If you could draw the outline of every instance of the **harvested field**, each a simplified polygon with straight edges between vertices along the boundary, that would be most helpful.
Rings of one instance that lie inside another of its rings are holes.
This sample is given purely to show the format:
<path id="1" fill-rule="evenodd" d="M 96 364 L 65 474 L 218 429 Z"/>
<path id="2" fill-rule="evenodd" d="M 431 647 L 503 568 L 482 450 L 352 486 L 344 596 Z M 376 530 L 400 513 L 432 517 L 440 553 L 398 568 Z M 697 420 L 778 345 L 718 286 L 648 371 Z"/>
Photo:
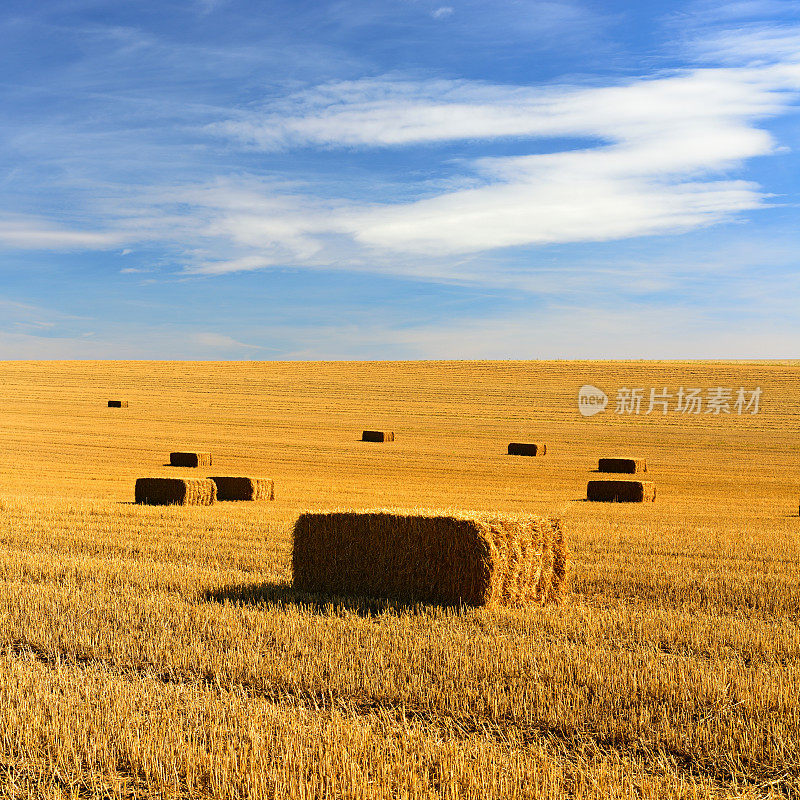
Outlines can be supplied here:
<path id="1" fill-rule="evenodd" d="M 421 510 L 409 511 L 382 510 L 367 512 L 343 511 L 302 515 L 294 526 L 292 559 L 294 588 L 307 592 L 340 595 L 384 597 L 410 603 L 423 602 L 476 606 L 540 604 L 558 600 L 564 593 L 568 555 L 561 521 L 541 517 L 437 512 Z"/>
<path id="2" fill-rule="evenodd" d="M 242 501 L 275 500 L 274 481 L 267 479 L 248 477 L 215 476 L 208 478 L 216 484 L 217 499 L 221 501 Z"/>
<path id="3" fill-rule="evenodd" d="M 199 798 L 434 798 L 570 800 L 692 798 L 764 800 L 799 796 L 800 568 L 798 362 L 690 362 L 181 363 L 7 362 L 0 365 L 0 662 L 0 787 L 8 797 Z M 561 603 L 536 607 L 453 607 L 299 592 L 292 587 L 292 533 L 300 513 L 389 507 L 562 518 L 571 552 L 569 591 Z M 176 443 L 213 452 L 216 473 L 279 478 L 275 502 L 185 506 L 134 505 L 130 494 L 137 477 L 183 474 L 163 464 Z M 763 387 L 762 408 L 757 415 L 614 414 L 616 387 Z M 658 503 L 584 503 L 589 472 L 603 453 L 643 457 L 657 479 Z M 403 433 L 390 448 L 369 448 L 357 440 L 364 420 L 389 421 Z M 547 431 L 548 455 L 537 462 L 506 456 L 504 443 L 526 439 L 535 430 Z M 609 409 L 588 419 L 577 413 L 575 390 L 590 382 L 609 393 Z M 131 401 L 124 415 L 109 413 L 94 397 L 98 384 Z"/>

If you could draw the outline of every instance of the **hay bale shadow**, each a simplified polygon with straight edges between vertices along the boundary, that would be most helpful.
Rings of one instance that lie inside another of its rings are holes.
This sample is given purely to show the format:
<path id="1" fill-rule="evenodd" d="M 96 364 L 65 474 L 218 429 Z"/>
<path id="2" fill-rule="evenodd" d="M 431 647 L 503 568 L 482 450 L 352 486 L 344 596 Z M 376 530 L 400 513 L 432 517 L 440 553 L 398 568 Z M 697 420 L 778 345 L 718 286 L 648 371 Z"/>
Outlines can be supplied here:
<path id="1" fill-rule="evenodd" d="M 461 610 L 468 608 L 459 604 L 454 604 L 419 602 L 410 602 L 386 598 L 340 596 L 312 594 L 296 590 L 290 585 L 283 583 L 267 583 L 260 584 L 236 585 L 217 590 L 205 592 L 200 598 L 202 602 L 251 606 L 265 604 L 280 608 L 301 607 L 317 615 L 326 616 L 344 611 L 356 614 L 363 617 L 373 617 L 388 613 L 404 614 L 413 613 L 422 613 L 428 608 Z"/>

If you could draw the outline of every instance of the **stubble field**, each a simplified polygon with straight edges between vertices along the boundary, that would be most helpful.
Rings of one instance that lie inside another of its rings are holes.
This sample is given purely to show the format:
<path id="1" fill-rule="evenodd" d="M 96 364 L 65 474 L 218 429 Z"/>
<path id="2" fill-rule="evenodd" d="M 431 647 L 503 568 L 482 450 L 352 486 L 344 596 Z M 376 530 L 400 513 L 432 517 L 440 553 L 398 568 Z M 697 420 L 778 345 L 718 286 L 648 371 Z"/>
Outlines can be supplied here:
<path id="1" fill-rule="evenodd" d="M 518 362 L 288 363 L 0 362 L 0 796 L 37 797 L 401 798 L 800 797 L 800 397 L 800 362 Z M 302 510 L 388 506 L 547 513 L 565 518 L 573 554 L 571 593 L 564 605 L 542 609 L 462 610 L 297 595 L 290 587 L 291 524 Z M 205 473 L 166 467 L 170 450 L 211 450 L 215 463 L 205 474 L 245 474 L 276 479 L 276 501 L 184 508 L 139 507 L 132 503 L 135 478 Z M 596 504 L 583 501 L 599 457 L 618 454 L 645 457 L 659 492 L 655 504 Z M 759 414 L 646 414 L 649 390 L 678 387 L 763 389 Z M 577 389 L 586 382 L 605 389 L 612 399 L 606 412 L 587 419 L 577 414 Z M 613 398 L 621 387 L 645 389 L 641 415 L 616 415 Z M 545 458 L 505 456 L 509 441 L 546 441 Z M 392 444 L 361 443 L 365 428 L 395 430 Z M 107 399 L 128 399 L 128 409 L 108 409 Z"/>

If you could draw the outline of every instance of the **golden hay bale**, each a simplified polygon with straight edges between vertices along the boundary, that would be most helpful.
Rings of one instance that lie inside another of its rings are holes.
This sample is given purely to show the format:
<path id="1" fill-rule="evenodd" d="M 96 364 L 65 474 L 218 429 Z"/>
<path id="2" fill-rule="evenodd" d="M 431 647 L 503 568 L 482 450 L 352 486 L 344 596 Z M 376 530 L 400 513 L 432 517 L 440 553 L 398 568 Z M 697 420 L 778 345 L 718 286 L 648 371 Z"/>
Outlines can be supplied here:
<path id="1" fill-rule="evenodd" d="M 294 527 L 292 560 L 294 587 L 301 591 L 329 594 L 384 597 L 409 602 L 434 602 L 475 606 L 543 603 L 560 600 L 565 588 L 569 556 L 560 520 L 531 516 L 387 509 L 370 511 L 341 511 L 301 514 Z"/>
<path id="2" fill-rule="evenodd" d="M 624 458 L 600 458 L 598 462 L 598 472 L 635 474 L 636 473 L 647 472 L 647 465 L 645 459 Z"/>
<path id="3" fill-rule="evenodd" d="M 215 483 L 217 492 L 217 501 L 240 501 L 275 500 L 273 480 L 250 477 L 242 477 L 216 476 L 208 478 Z"/>
<path id="4" fill-rule="evenodd" d="M 170 452 L 170 466 L 190 467 L 211 466 L 211 454 L 207 452 Z"/>
<path id="5" fill-rule="evenodd" d="M 512 442 L 508 446 L 508 455 L 529 456 L 541 456 L 546 454 L 546 445 L 542 444 Z"/>
<path id="6" fill-rule="evenodd" d="M 120 400 L 108 400 L 108 408 L 127 408 L 129 405 L 128 401 Z"/>
<path id="7" fill-rule="evenodd" d="M 137 478 L 135 486 L 135 502 L 140 504 L 157 505 L 210 505 L 216 501 L 216 485 L 210 479 L 180 478 L 157 478 Z"/>
<path id="8" fill-rule="evenodd" d="M 589 481 L 587 487 L 587 500 L 592 501 L 615 502 L 651 502 L 655 500 L 656 492 L 655 484 L 651 482 L 619 480 L 600 480 L 596 481 Z"/>
<path id="9" fill-rule="evenodd" d="M 366 430 L 362 434 L 362 441 L 369 442 L 393 442 L 395 438 L 394 432 L 388 431 L 390 432 Z"/>

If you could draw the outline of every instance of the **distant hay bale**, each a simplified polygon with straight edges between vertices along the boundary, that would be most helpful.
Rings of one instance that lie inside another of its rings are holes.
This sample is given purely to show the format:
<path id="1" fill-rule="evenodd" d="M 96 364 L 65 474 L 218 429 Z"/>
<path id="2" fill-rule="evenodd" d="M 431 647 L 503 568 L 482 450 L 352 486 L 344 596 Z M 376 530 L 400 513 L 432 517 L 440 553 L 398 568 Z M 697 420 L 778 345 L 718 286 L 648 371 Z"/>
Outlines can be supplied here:
<path id="1" fill-rule="evenodd" d="M 128 401 L 120 400 L 108 400 L 108 408 L 127 408 L 129 405 Z"/>
<path id="2" fill-rule="evenodd" d="M 546 454 L 546 445 L 544 444 L 511 442 L 508 446 L 508 455 L 529 456 L 542 456 Z"/>
<path id="3" fill-rule="evenodd" d="M 207 452 L 170 452 L 170 466 L 188 467 L 211 466 L 211 454 Z"/>
<path id="4" fill-rule="evenodd" d="M 208 479 L 182 478 L 157 478 L 137 478 L 135 486 L 135 500 L 136 504 L 161 505 L 210 505 L 216 501 L 216 486 L 214 482 Z"/>
<path id="5" fill-rule="evenodd" d="M 393 442 L 395 438 L 394 432 L 388 431 L 387 432 L 381 431 L 365 430 L 362 434 L 362 441 L 369 442 Z"/>
<path id="6" fill-rule="evenodd" d="M 222 501 L 241 501 L 274 500 L 274 484 L 273 480 L 250 477 L 242 477 L 217 476 L 208 478 L 215 483 L 217 500 Z"/>
<path id="7" fill-rule="evenodd" d="M 540 604 L 560 600 L 565 590 L 569 556 L 560 520 L 524 515 L 513 516 L 426 511 L 397 511 L 389 509 L 362 512 L 346 511 L 301 514 L 294 527 L 292 560 L 294 586 L 297 590 L 325 594 L 383 597 L 408 602 L 432 602 L 478 606 Z"/>
<path id="8" fill-rule="evenodd" d="M 651 502 L 655 500 L 656 492 L 655 484 L 651 482 L 619 480 L 600 480 L 596 481 L 589 481 L 587 487 L 587 499 L 591 501 L 614 502 Z"/>
<path id="9" fill-rule="evenodd" d="M 598 472 L 633 474 L 647 472 L 647 465 L 645 459 L 626 458 L 600 458 L 598 462 Z"/>

